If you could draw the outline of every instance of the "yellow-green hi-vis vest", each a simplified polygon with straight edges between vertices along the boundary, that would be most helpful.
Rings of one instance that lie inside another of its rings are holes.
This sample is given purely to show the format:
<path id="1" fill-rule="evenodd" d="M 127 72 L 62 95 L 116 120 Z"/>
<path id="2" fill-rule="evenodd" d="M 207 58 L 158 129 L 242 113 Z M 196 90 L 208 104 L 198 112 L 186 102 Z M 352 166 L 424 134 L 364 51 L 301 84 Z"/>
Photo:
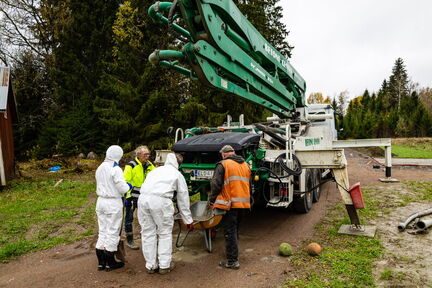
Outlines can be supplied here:
<path id="1" fill-rule="evenodd" d="M 140 193 L 140 189 L 148 173 L 156 167 L 149 161 L 145 162 L 144 164 L 139 161 L 137 157 L 135 160 L 131 161 L 125 166 L 124 173 L 125 180 L 132 185 L 132 189 L 126 193 L 126 198 L 134 197 L 138 197 Z"/>

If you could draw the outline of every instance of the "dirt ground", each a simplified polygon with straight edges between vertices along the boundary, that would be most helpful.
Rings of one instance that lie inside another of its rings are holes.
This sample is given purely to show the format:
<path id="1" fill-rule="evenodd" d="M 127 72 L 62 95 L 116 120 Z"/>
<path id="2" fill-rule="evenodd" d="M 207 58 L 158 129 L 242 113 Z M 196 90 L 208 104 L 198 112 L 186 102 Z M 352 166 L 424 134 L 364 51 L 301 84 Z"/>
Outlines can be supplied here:
<path id="1" fill-rule="evenodd" d="M 373 272 L 376 285 L 380 287 L 432 287 L 432 259 L 430 255 L 432 244 L 432 233 L 414 235 L 407 232 L 416 231 L 408 229 L 402 233 L 398 231 L 397 226 L 401 220 L 412 214 L 432 207 L 432 203 L 425 201 L 412 202 L 405 205 L 400 204 L 400 199 L 406 197 L 416 199 L 415 194 L 403 181 L 432 181 L 432 167 L 415 167 L 411 166 L 401 167 L 392 167 L 392 177 L 402 181 L 396 183 L 382 183 L 376 180 L 384 173 L 381 169 L 373 169 L 369 157 L 356 151 L 349 150 L 347 156 L 350 167 L 350 180 L 351 184 L 358 182 L 372 190 L 373 198 L 378 201 L 383 209 L 378 212 L 378 217 L 368 223 L 377 227 L 377 234 L 386 252 L 375 264 L 376 266 Z M 432 218 L 432 215 L 424 218 Z"/>
<path id="2" fill-rule="evenodd" d="M 289 242 L 295 249 L 302 249 L 303 239 L 313 239 L 315 225 L 319 223 L 330 209 L 341 201 L 334 183 L 326 183 L 322 188 L 321 199 L 308 214 L 298 214 L 285 210 L 277 210 L 267 209 L 255 211 L 246 217 L 242 224 L 240 235 L 240 257 L 241 269 L 234 271 L 224 270 L 217 265 L 219 261 L 224 258 L 223 247 L 223 238 L 220 232 L 213 243 L 213 253 L 205 252 L 202 231 L 195 231 L 189 235 L 184 247 L 174 250 L 175 270 L 166 275 L 146 274 L 144 266 L 144 260 L 140 250 L 136 251 L 128 250 L 127 261 L 125 268 L 110 272 L 97 271 L 96 257 L 92 245 L 93 239 L 86 239 L 75 243 L 59 246 L 20 257 L 6 264 L 0 264 L 0 287 L 175 287 L 273 287 L 283 284 L 284 280 L 291 277 L 297 273 L 290 264 L 290 258 L 283 258 L 277 255 L 278 245 L 282 242 Z M 400 250 L 400 255 L 412 250 L 420 252 L 415 255 L 389 257 L 384 256 L 377 265 L 376 277 L 378 285 L 385 286 L 389 283 L 379 279 L 380 273 L 387 267 L 404 269 L 412 267 L 413 271 L 419 270 L 418 275 L 409 276 L 419 280 L 431 281 L 431 275 L 427 268 L 431 263 L 426 261 L 425 252 L 430 251 L 430 235 L 412 235 L 405 233 L 398 233 L 396 227 L 400 217 L 407 215 L 408 211 L 394 210 L 394 214 L 384 215 L 377 220 L 378 235 L 383 241 L 384 248 L 393 250 Z M 390 191 L 404 186 L 400 183 L 382 184 L 378 179 L 384 177 L 384 171 L 372 168 L 371 158 L 353 150 L 346 150 L 349 166 L 350 184 L 361 182 L 362 186 L 384 187 Z M 432 169 L 416 169 L 412 167 L 408 169 L 398 168 L 393 169 L 393 177 L 402 180 L 432 180 Z M 420 246 L 408 246 L 413 242 L 418 243 L 419 238 L 428 242 L 420 251 Z M 402 239 L 395 241 L 397 249 L 391 244 L 395 238 Z M 412 211 L 420 208 L 413 204 Z M 423 261 L 418 263 L 419 256 Z M 428 203 L 423 203 L 425 208 Z M 403 209 L 409 209 L 409 205 Z M 407 261 L 408 258 L 415 261 Z"/>

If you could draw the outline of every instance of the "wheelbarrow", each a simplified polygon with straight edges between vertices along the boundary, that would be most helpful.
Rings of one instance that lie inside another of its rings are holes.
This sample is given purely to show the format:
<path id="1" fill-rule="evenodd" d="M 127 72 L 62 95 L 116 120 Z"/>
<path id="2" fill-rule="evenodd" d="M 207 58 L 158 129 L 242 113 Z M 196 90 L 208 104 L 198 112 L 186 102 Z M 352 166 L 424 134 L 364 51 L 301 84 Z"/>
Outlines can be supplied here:
<path id="1" fill-rule="evenodd" d="M 226 213 L 224 210 L 216 209 L 210 209 L 207 201 L 198 201 L 193 203 L 190 207 L 191 214 L 192 214 L 194 230 L 204 230 L 204 239 L 207 252 L 212 252 L 212 237 L 211 233 L 213 228 L 219 224 L 222 219 L 222 216 Z M 182 229 L 187 230 L 187 226 L 184 223 L 179 212 L 174 216 L 174 220 L 178 221 L 179 229 L 176 241 L 176 248 L 182 247 L 190 231 L 188 230 L 182 241 L 181 239 L 180 241 Z"/>

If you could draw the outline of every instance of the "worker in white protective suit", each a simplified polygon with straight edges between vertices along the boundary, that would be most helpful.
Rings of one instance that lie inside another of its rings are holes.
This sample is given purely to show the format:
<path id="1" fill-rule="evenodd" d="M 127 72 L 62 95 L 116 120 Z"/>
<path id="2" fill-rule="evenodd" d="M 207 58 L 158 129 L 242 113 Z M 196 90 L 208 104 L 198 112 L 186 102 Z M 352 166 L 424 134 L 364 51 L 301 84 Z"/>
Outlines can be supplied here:
<path id="1" fill-rule="evenodd" d="M 95 176 L 96 178 L 96 192 L 98 196 L 96 207 L 96 212 L 98 220 L 99 231 L 98 236 L 98 240 L 96 244 L 96 252 L 98 260 L 98 270 L 105 270 L 110 271 L 124 266 L 124 262 L 117 262 L 114 257 L 114 253 L 117 249 L 120 238 L 120 232 L 123 214 L 123 203 L 122 196 L 130 190 L 131 186 L 125 180 L 122 169 L 118 165 L 119 160 L 123 157 L 123 151 L 120 146 L 114 145 L 107 148 L 106 155 L 104 162 L 97 168 Z"/>
<path id="2" fill-rule="evenodd" d="M 174 206 L 172 200 L 175 192 L 177 192 L 177 206 L 182 218 L 183 222 L 187 224 L 189 230 L 193 230 L 193 221 L 190 209 L 190 203 L 187 185 L 183 175 L 177 170 L 183 159 L 180 154 L 169 153 L 164 165 L 155 169 L 148 174 L 141 188 L 138 203 L 138 218 L 141 228 L 143 254 L 146 262 L 145 266 L 149 275 L 158 271 L 160 275 L 168 273 L 175 267 L 171 262 L 172 254 L 172 232 L 174 221 Z"/>

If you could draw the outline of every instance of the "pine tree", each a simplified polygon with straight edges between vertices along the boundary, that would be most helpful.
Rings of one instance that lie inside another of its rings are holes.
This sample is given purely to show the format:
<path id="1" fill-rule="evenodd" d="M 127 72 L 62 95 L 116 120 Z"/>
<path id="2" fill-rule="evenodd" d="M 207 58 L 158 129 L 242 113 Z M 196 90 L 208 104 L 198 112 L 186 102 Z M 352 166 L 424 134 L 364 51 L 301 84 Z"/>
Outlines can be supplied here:
<path id="1" fill-rule="evenodd" d="M 64 9 L 70 12 L 69 20 L 64 23 L 58 31 L 57 40 L 59 44 L 54 47 L 52 53 L 55 60 L 51 69 L 54 81 L 54 98 L 59 107 L 51 112 L 50 120 L 44 126 L 47 131 L 53 131 L 39 137 L 38 142 L 43 157 L 54 153 L 71 154 L 75 153 L 77 149 L 70 149 L 70 147 L 78 147 L 86 150 L 81 152 L 95 150 L 100 142 L 100 131 L 98 127 L 98 121 L 93 112 L 93 102 L 96 97 L 96 92 L 104 67 L 104 62 L 111 58 L 112 34 L 111 29 L 115 14 L 118 8 L 119 2 L 97 0 L 89 2 L 70 1 L 56 4 L 67 5 Z M 76 137 L 76 130 L 66 128 L 69 127 L 76 127 L 78 123 L 82 135 L 90 138 Z"/>
<path id="2" fill-rule="evenodd" d="M 35 158 L 38 153 L 36 146 L 36 140 L 41 131 L 43 124 L 46 120 L 49 114 L 51 109 L 55 109 L 55 104 L 51 98 L 50 82 L 46 68 L 42 59 L 29 51 L 23 51 L 18 57 L 18 61 L 13 64 L 13 75 L 14 91 L 16 96 L 19 124 L 14 130 L 15 151 L 16 155 L 19 159 L 24 159 L 28 157 Z"/>
<path id="3" fill-rule="evenodd" d="M 400 105 L 403 98 L 409 94 L 409 86 L 408 88 L 409 81 L 405 66 L 402 58 L 398 58 L 395 62 L 392 72 L 392 74 L 389 79 L 388 86 L 388 98 L 390 108 L 397 108 L 397 110 L 400 110 Z"/>

